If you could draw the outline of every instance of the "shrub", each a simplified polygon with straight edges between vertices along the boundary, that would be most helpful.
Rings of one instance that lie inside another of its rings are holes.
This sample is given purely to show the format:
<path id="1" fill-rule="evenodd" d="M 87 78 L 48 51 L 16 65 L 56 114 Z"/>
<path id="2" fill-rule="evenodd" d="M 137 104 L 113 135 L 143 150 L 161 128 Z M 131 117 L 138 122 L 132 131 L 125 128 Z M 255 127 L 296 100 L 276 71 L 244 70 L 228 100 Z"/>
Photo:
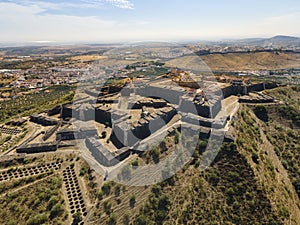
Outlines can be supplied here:
<path id="1" fill-rule="evenodd" d="M 118 205 L 121 204 L 122 200 L 119 198 L 117 198 L 116 201 Z"/>
<path id="2" fill-rule="evenodd" d="M 44 213 L 40 214 L 37 214 L 33 217 L 28 220 L 27 223 L 29 225 L 39 225 L 45 223 L 48 219 L 47 215 Z"/>
<path id="3" fill-rule="evenodd" d="M 117 222 L 117 218 L 115 214 L 111 214 L 107 221 L 107 225 L 115 225 Z"/>
<path id="4" fill-rule="evenodd" d="M 149 224 L 148 221 L 149 223 L 149 219 L 144 215 L 142 214 L 138 216 L 134 222 L 135 225 L 145 225 Z"/>
<path id="5" fill-rule="evenodd" d="M 300 126 L 300 112 L 293 107 L 291 106 L 282 106 L 278 108 L 278 112 L 280 113 L 282 117 L 284 117 L 289 120 L 292 120 L 295 125 Z"/>
<path id="6" fill-rule="evenodd" d="M 84 176 L 86 172 L 85 169 L 86 168 L 81 168 L 80 171 L 79 176 Z"/>
<path id="7" fill-rule="evenodd" d="M 158 197 L 161 191 L 161 187 L 158 185 L 154 185 L 156 186 L 153 186 L 151 192 L 152 190 L 152 194 L 153 192 L 157 198 Z"/>
<path id="8" fill-rule="evenodd" d="M 138 166 L 139 165 L 138 160 L 134 160 L 131 164 L 133 166 Z"/>
<path id="9" fill-rule="evenodd" d="M 257 153 L 255 152 L 252 153 L 252 157 L 253 163 L 254 161 L 257 165 L 259 162 L 259 157 Z"/>
<path id="10" fill-rule="evenodd" d="M 136 201 L 136 196 L 134 195 L 132 195 L 129 202 L 130 202 L 130 207 L 133 208 L 134 208 Z"/>
<path id="11" fill-rule="evenodd" d="M 57 203 L 59 204 L 54 205 L 51 210 L 50 214 L 50 218 L 52 219 L 63 214 L 64 210 L 61 204 Z"/>
<path id="12" fill-rule="evenodd" d="M 109 215 L 110 213 L 111 215 L 111 211 L 112 203 L 108 200 L 104 202 L 104 209 L 105 213 Z"/>
<path id="13" fill-rule="evenodd" d="M 214 170 L 210 171 L 207 175 L 207 181 L 214 186 L 216 186 L 219 182 L 220 179 L 218 173 L 215 171 Z"/>
<path id="14" fill-rule="evenodd" d="M 100 202 L 103 198 L 103 191 L 102 190 L 98 192 L 97 193 L 97 197 L 99 201 L 100 199 Z"/>
<path id="15" fill-rule="evenodd" d="M 114 192 L 116 197 L 118 197 L 120 195 L 121 191 L 121 187 L 122 186 L 118 185 L 115 187 L 115 191 Z"/>
<path id="16" fill-rule="evenodd" d="M 80 212 L 76 212 L 73 216 L 73 224 L 76 224 L 80 222 L 81 220 L 82 222 L 82 216 Z"/>
<path id="17" fill-rule="evenodd" d="M 164 195 L 160 197 L 158 203 L 158 208 L 159 210 L 163 210 L 164 211 L 169 209 L 170 205 L 170 201 L 168 197 Z"/>
<path id="18" fill-rule="evenodd" d="M 300 199 L 300 178 L 297 178 L 293 183 L 294 186 L 297 193 Z"/>
<path id="19" fill-rule="evenodd" d="M 105 131 L 104 130 L 101 134 L 101 138 L 104 139 L 107 137 L 107 132 Z"/>
<path id="20" fill-rule="evenodd" d="M 101 189 L 102 189 L 102 190 L 105 195 L 109 195 L 111 190 L 111 183 L 107 182 L 108 183 L 104 183 L 104 184 Z"/>
<path id="21" fill-rule="evenodd" d="M 126 212 L 123 218 L 123 224 L 128 225 L 130 222 L 130 213 L 128 212 Z"/>
<path id="22" fill-rule="evenodd" d="M 229 196 L 233 196 L 235 193 L 234 189 L 231 187 L 226 190 L 226 194 Z"/>
<path id="23" fill-rule="evenodd" d="M 53 196 L 49 199 L 48 208 L 49 209 L 50 209 L 59 202 L 59 198 L 57 196 Z"/>
<path id="24" fill-rule="evenodd" d="M 155 148 L 151 151 L 153 160 L 156 164 L 157 163 L 159 162 L 160 150 L 158 147 L 156 148 Z"/>
<path id="25" fill-rule="evenodd" d="M 257 117 L 261 120 L 265 122 L 267 122 L 269 120 L 268 113 L 265 106 L 261 105 L 258 105 L 254 107 L 254 112 Z"/>
<path id="26" fill-rule="evenodd" d="M 199 140 L 198 143 L 198 147 L 200 150 L 205 149 L 207 145 L 207 141 L 205 140 Z"/>

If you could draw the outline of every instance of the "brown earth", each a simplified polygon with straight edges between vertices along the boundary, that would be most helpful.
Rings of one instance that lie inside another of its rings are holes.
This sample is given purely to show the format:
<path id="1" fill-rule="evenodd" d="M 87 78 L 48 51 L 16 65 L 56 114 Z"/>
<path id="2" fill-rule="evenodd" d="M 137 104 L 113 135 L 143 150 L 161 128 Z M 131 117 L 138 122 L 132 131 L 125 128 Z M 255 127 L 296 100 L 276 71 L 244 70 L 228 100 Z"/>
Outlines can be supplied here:
<path id="1" fill-rule="evenodd" d="M 296 68 L 300 67 L 300 54 L 294 53 L 281 53 L 263 52 L 258 53 L 240 53 L 218 54 L 214 54 L 202 56 L 187 56 L 172 60 L 167 63 L 179 67 L 185 68 L 189 67 L 197 61 L 199 63 L 201 59 L 210 69 L 214 71 L 218 70 L 223 71 L 239 71 L 262 70 L 270 70 L 283 69 Z"/>

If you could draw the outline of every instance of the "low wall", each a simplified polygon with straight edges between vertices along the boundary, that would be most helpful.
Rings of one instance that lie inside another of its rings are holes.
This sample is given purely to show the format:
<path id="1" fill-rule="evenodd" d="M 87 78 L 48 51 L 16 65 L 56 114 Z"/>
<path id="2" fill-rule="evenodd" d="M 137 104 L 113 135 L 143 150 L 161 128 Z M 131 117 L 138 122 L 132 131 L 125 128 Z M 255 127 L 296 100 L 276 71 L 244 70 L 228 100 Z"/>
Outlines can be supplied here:
<path id="1" fill-rule="evenodd" d="M 18 153 L 28 153 L 26 154 L 38 153 L 47 152 L 56 151 L 58 147 L 58 142 L 54 142 L 56 143 L 45 143 L 33 144 L 23 145 L 17 148 L 16 151 Z"/>
<path id="2" fill-rule="evenodd" d="M 58 124 L 46 132 L 42 139 L 44 140 L 42 141 L 45 141 L 49 139 L 57 130 L 60 126 L 61 125 L 59 122 Z"/>

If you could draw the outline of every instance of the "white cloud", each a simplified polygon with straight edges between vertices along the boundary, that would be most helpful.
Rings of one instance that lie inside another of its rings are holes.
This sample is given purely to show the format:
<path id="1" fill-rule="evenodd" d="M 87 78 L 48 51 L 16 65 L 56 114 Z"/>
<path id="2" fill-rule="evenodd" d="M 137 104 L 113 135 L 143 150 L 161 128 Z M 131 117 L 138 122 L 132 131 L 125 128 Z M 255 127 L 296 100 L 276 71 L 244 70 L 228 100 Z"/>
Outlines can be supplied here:
<path id="1" fill-rule="evenodd" d="M 246 21 L 248 22 L 236 20 L 235 22 L 226 23 L 226 21 L 215 21 L 209 22 L 205 20 L 196 19 L 191 21 L 182 20 L 182 23 L 178 23 L 178 18 L 171 21 L 144 20 L 141 18 L 123 20 L 117 19 L 110 20 L 97 16 L 84 16 L 53 14 L 50 9 L 58 9 L 71 6 L 67 4 L 76 4 L 64 1 L 57 3 L 53 3 L 34 0 L 17 0 L 24 3 L 0 2 L 0 42 L 22 42 L 43 41 L 66 42 L 116 42 L 123 41 L 164 40 L 205 39 L 246 37 L 267 37 L 279 34 L 299 35 L 298 22 L 300 19 L 300 12 L 295 12 L 282 16 Z M 121 8 L 131 8 L 134 6 L 123 0 L 80 0 L 77 7 L 87 8 L 104 7 L 104 2 L 109 3 Z M 65 12 L 61 9 L 60 13 Z"/>
<path id="2" fill-rule="evenodd" d="M 108 3 L 116 7 L 124 9 L 134 9 L 134 4 L 128 0 L 81 0 L 81 2 L 82 2 L 93 5 L 99 5 L 99 4 L 101 5 L 106 2 L 107 3 Z"/>
<path id="3" fill-rule="evenodd" d="M 33 5 L 37 6 L 46 10 L 62 10 L 66 8 L 103 8 L 105 4 L 109 4 L 115 7 L 125 9 L 134 9 L 134 4 L 128 0 L 79 0 L 76 2 L 63 1 L 59 2 L 54 2 L 38 0 L 8 0 L 10 1 L 5 1 L 1 3 L 13 3 L 25 6 L 33 6 Z"/>
<path id="4" fill-rule="evenodd" d="M 134 4 L 131 2 L 127 0 L 105 0 L 108 2 L 117 7 L 125 9 L 134 9 Z"/>
<path id="5" fill-rule="evenodd" d="M 28 6 L 23 6 L 13 3 L 0 3 L 0 29 L 1 31 L 0 42 L 19 42 L 44 41 L 71 42 L 75 41 L 76 42 L 90 40 L 109 40 L 109 35 L 113 32 L 116 22 L 108 20 L 104 20 L 98 17 L 89 16 L 85 17 L 62 15 L 45 14 L 43 9 L 36 5 Z"/>

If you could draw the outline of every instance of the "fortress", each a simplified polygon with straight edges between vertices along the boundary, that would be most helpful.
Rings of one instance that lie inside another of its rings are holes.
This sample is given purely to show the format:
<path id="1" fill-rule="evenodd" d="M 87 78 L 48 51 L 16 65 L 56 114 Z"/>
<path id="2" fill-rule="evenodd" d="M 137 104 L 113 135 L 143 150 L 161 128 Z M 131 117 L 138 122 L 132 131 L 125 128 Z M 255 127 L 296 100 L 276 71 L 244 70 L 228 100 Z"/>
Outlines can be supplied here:
<path id="1" fill-rule="evenodd" d="M 277 83 L 262 83 L 250 85 L 243 85 L 240 81 L 235 81 L 230 85 L 223 86 L 220 88 L 215 85 L 207 84 L 207 88 L 191 90 L 177 85 L 172 81 L 165 79 L 159 79 L 142 83 L 135 86 L 131 85 L 126 86 L 118 93 L 101 94 L 95 95 L 96 91 L 90 90 L 85 94 L 89 94 L 86 98 L 80 99 L 80 101 L 64 105 L 58 106 L 48 111 L 48 116 L 59 114 L 62 121 L 70 120 L 73 121 L 95 121 L 105 127 L 103 132 L 108 133 L 104 130 L 110 130 L 107 142 L 100 137 L 100 131 L 93 127 L 66 127 L 62 123 L 48 117 L 37 115 L 31 116 L 31 121 L 46 126 L 56 126 L 48 131 L 49 135 L 54 132 L 56 135 L 55 142 L 20 146 L 17 150 L 17 152 L 27 153 L 51 151 L 55 151 L 59 146 L 59 142 L 73 140 L 83 140 L 89 152 L 94 159 L 105 166 L 112 166 L 125 159 L 132 153 L 141 153 L 148 150 L 149 146 L 162 136 L 173 134 L 176 129 L 180 133 L 182 128 L 196 130 L 199 126 L 199 138 L 209 138 L 212 129 L 220 130 L 225 132 L 224 141 L 231 142 L 233 137 L 228 132 L 226 126 L 231 119 L 229 115 L 218 115 L 222 109 L 223 100 L 233 96 L 239 96 L 239 102 L 252 103 L 266 103 L 275 101 L 272 97 L 259 93 L 254 98 L 248 94 L 278 87 Z M 106 147 L 107 143 L 111 143 L 114 147 L 114 150 Z M 94 97 L 96 101 L 91 101 L 88 96 Z M 61 129 L 57 128 L 61 125 Z"/>
<path id="2" fill-rule="evenodd" d="M 183 88 L 175 85 L 171 82 L 162 79 L 161 81 L 150 82 L 144 85 L 139 85 L 136 87 L 124 87 L 120 93 L 121 98 L 126 102 L 126 108 L 119 110 L 112 107 L 115 102 L 111 99 L 112 95 L 109 95 L 107 100 L 104 96 L 99 97 L 96 105 L 82 106 L 77 108 L 68 106 L 63 106 L 62 117 L 69 117 L 72 110 L 73 112 L 73 117 L 78 118 L 80 114 L 85 115 L 82 118 L 89 120 L 90 115 L 95 115 L 95 121 L 99 123 L 107 123 L 112 129 L 111 141 L 119 148 L 126 146 L 131 147 L 137 145 L 139 141 L 148 137 L 166 125 L 176 114 L 180 114 L 182 122 L 198 125 L 202 127 L 220 129 L 225 127 L 229 119 L 228 117 L 224 117 L 215 119 L 222 107 L 221 99 L 227 98 L 233 95 L 246 95 L 250 92 L 256 92 L 277 87 L 277 83 L 256 84 L 244 86 L 239 84 L 234 84 L 220 89 L 212 87 L 209 91 L 210 98 L 205 100 L 205 96 L 197 95 L 191 95 Z M 134 122 L 130 120 L 129 110 L 142 110 L 144 108 L 153 108 L 154 112 L 146 114 L 137 118 Z M 267 101 L 272 102 L 272 98 L 262 100 L 262 104 Z M 102 105 L 97 104 L 102 102 Z"/>

